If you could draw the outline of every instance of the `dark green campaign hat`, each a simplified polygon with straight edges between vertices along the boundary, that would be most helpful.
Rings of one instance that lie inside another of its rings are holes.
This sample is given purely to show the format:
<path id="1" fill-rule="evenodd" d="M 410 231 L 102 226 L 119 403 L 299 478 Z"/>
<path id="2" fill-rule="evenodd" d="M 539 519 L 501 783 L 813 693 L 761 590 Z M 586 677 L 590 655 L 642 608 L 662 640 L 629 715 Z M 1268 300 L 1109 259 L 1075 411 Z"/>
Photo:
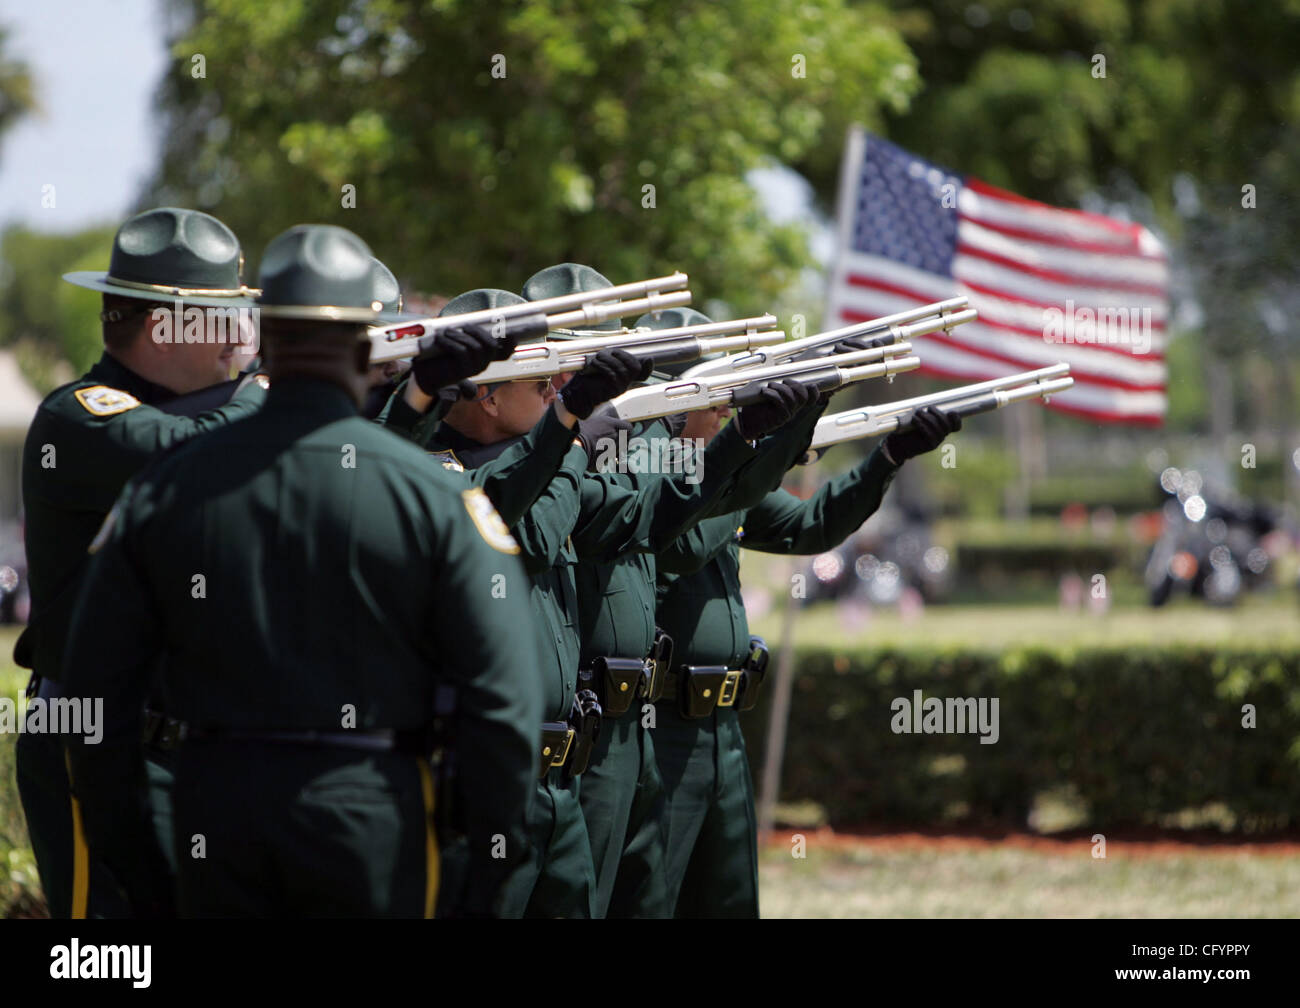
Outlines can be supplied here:
<path id="1" fill-rule="evenodd" d="M 591 266 L 573 263 L 563 263 L 548 267 L 536 273 L 523 284 L 522 295 L 528 301 L 534 301 L 581 292 L 597 291 L 614 285 Z M 612 319 L 586 328 L 591 331 L 602 332 L 617 331 L 622 328 L 618 320 Z M 561 333 L 556 333 L 561 338 L 569 338 Z"/>
<path id="2" fill-rule="evenodd" d="M 373 299 L 381 305 L 376 322 L 378 324 L 399 324 L 418 320 L 426 316 L 403 311 L 403 296 L 397 279 L 385 264 L 376 257 L 372 258 Z"/>
<path id="3" fill-rule="evenodd" d="M 365 242 L 347 229 L 331 225 L 296 225 L 273 239 L 264 251 L 259 274 L 261 289 L 257 301 L 261 314 L 267 317 L 340 322 L 374 323 L 382 303 L 375 299 L 374 257 Z"/>
<path id="4" fill-rule="evenodd" d="M 225 224 L 210 215 L 190 209 L 163 207 L 142 212 L 126 221 L 115 233 L 108 272 L 78 271 L 64 274 L 64 279 L 77 286 L 129 298 L 162 301 L 179 298 L 193 305 L 234 306 L 250 303 L 253 293 L 241 281 L 243 257 L 238 238 Z"/>
<path id="5" fill-rule="evenodd" d="M 713 320 L 691 307 L 675 307 L 644 315 L 637 320 L 633 327 L 660 330 L 705 324 L 710 324 Z M 722 353 L 712 353 L 696 360 L 657 365 L 651 376 L 652 381 L 669 381 L 680 377 L 683 372 L 701 362 L 722 357 Z"/>
<path id="6" fill-rule="evenodd" d="M 465 292 L 450 300 L 439 312 L 439 317 L 509 307 L 524 303 L 527 299 L 511 292 L 499 289 L 480 288 Z"/>

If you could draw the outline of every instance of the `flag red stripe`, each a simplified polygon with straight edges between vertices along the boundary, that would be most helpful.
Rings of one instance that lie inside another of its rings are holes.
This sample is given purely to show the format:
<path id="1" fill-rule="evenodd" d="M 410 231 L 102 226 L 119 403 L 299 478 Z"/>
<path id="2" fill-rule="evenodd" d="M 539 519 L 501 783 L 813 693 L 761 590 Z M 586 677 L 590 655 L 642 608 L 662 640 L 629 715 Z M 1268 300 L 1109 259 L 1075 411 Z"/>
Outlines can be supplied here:
<path id="1" fill-rule="evenodd" d="M 933 298 L 902 286 L 850 273 L 846 278 L 848 283 L 861 287 L 872 288 L 916 300 L 918 304 L 929 303 Z M 1046 342 L 1041 331 L 994 321 L 982 315 L 979 321 L 987 325 L 1020 335 L 1037 338 Z M 1132 351 L 1121 346 L 1102 343 L 1080 344 L 1092 350 L 1133 356 Z M 842 308 L 840 313 L 847 322 L 868 321 L 880 316 Z M 1147 360 L 1160 362 L 1165 360 L 1163 352 L 1153 351 L 1141 356 Z M 1152 329 L 1163 331 L 1163 324 L 1152 322 Z M 1041 307 L 1037 302 L 1023 302 Z M 1012 300 L 1023 301 L 1017 298 L 1008 298 Z M 975 289 L 971 284 L 965 286 Z"/>
<path id="2" fill-rule="evenodd" d="M 1125 223 L 1106 216 L 1086 211 L 1060 208 L 1031 199 L 965 175 L 962 180 L 966 187 L 977 193 L 1020 206 L 1030 207 L 1047 217 L 1066 215 L 1084 219 L 1099 227 L 1117 234 L 1137 240 L 1143 227 L 1135 223 Z"/>
<path id="3" fill-rule="evenodd" d="M 1093 276 L 1086 276 L 1030 265 L 1021 260 L 1002 255 L 959 241 L 956 247 L 958 253 L 978 258 L 1053 282 L 1113 290 L 1128 291 L 1164 298 L 1165 292 L 1162 286 Z"/>
<path id="4" fill-rule="evenodd" d="M 1162 255 L 1148 255 L 1130 246 L 1084 241 L 1063 236 L 1055 237 L 1047 236 L 1039 232 L 992 221 L 963 213 L 962 219 L 1007 236 L 1054 247 L 1067 248 L 1088 252 L 1110 255 L 1128 255 L 1150 261 L 1166 262 L 1166 257 Z"/>

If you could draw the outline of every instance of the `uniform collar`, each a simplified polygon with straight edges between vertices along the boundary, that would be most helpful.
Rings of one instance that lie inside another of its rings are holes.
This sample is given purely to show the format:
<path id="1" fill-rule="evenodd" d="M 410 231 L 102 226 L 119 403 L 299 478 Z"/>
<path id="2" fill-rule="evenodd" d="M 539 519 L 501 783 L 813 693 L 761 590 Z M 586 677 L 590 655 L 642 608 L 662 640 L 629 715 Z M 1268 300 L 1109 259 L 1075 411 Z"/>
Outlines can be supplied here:
<path id="1" fill-rule="evenodd" d="M 523 439 L 526 435 L 520 435 L 508 438 L 489 445 L 485 445 L 463 434 L 444 422 L 438 429 L 437 440 L 441 449 L 449 449 L 455 452 L 457 459 L 468 469 L 472 469 L 496 458 L 517 442 Z"/>
<path id="2" fill-rule="evenodd" d="M 348 393 L 340 386 L 332 382 L 314 378 L 281 376 L 271 382 L 263 412 L 289 412 L 317 417 L 328 420 L 359 416 L 358 408 Z"/>
<path id="3" fill-rule="evenodd" d="M 104 385 L 127 392 L 145 404 L 153 405 L 178 397 L 175 392 L 165 387 L 149 381 L 129 368 L 105 350 L 98 361 L 86 374 L 84 380 Z"/>

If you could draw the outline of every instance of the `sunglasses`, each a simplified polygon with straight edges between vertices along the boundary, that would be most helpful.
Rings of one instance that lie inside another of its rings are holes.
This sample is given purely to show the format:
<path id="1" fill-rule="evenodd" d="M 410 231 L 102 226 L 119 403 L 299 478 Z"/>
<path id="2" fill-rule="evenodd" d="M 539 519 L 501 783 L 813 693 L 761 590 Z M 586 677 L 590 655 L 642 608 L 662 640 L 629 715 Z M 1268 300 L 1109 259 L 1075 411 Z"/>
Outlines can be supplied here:
<path id="1" fill-rule="evenodd" d="M 550 377 L 543 379 L 518 379 L 495 383 L 480 394 L 476 401 L 481 401 L 491 396 L 500 386 L 508 384 L 517 384 L 534 387 L 538 395 L 545 398 L 553 387 Z"/>

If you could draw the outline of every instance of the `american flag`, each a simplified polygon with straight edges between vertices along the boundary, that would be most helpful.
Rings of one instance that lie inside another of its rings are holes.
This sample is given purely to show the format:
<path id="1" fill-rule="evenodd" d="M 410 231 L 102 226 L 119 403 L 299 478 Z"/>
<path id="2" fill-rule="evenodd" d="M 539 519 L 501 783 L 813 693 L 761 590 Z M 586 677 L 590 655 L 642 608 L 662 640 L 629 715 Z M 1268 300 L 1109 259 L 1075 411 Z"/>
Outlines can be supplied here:
<path id="1" fill-rule="evenodd" d="M 856 128 L 850 134 L 841 177 L 838 251 L 829 289 L 828 325 L 839 327 L 963 293 L 980 319 L 913 341 L 925 373 L 970 380 L 990 379 L 1063 361 L 1070 364 L 1074 387 L 1052 398 L 1050 407 L 1099 421 L 1159 425 L 1166 411 L 1165 331 L 1168 315 L 1168 265 L 1161 243 L 1143 226 L 1096 214 L 1050 207 L 942 168 Z"/>

